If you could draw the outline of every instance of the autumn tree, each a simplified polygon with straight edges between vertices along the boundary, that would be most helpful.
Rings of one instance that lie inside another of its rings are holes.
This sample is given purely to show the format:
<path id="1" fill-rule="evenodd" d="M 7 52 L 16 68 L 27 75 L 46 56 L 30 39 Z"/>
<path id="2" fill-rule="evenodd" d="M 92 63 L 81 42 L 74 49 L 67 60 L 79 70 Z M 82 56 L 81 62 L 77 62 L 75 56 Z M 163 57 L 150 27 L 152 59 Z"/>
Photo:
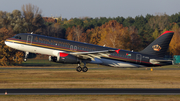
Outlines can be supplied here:
<path id="1" fill-rule="evenodd" d="M 123 41 L 124 41 L 128 38 L 127 37 L 126 35 L 127 35 L 126 31 L 127 33 L 127 29 L 128 28 L 124 29 L 123 25 L 114 20 L 113 20 L 111 21 L 110 21 L 104 25 L 103 26 L 101 29 L 101 39 L 98 44 L 99 45 L 104 46 L 102 45 L 106 45 L 108 47 L 119 48 L 123 48 L 124 44 L 123 46 Z M 124 40 L 122 41 L 118 41 L 120 40 Z"/>
<path id="2" fill-rule="evenodd" d="M 82 39 L 83 28 L 79 26 L 75 27 L 75 26 L 71 28 L 68 28 L 66 32 L 67 38 L 69 40 L 77 41 L 82 42 L 83 42 Z"/>
<path id="3" fill-rule="evenodd" d="M 23 14 L 22 14 L 25 19 L 25 22 L 27 23 L 24 24 L 26 28 L 27 32 L 42 33 L 42 29 L 45 25 L 44 26 L 44 21 L 41 15 L 42 11 L 39 9 L 40 8 L 36 6 L 31 4 L 27 4 L 22 6 L 22 10 Z"/>
<path id="4" fill-rule="evenodd" d="M 179 24 L 175 24 L 172 29 L 173 32 L 174 30 L 174 34 L 169 46 L 169 50 L 172 55 L 180 55 L 180 45 L 179 41 L 180 37 L 180 29 L 178 25 Z"/>
<path id="5" fill-rule="evenodd" d="M 94 44 L 96 44 L 97 45 L 101 39 L 101 30 L 100 32 L 101 28 L 99 27 L 95 27 L 94 29 L 88 30 L 85 32 L 91 35 L 90 36 L 89 43 Z"/>
<path id="6" fill-rule="evenodd" d="M 95 29 L 87 30 L 88 31 L 86 32 L 91 34 L 90 38 L 90 42 L 89 43 L 95 44 L 103 46 L 116 48 L 127 49 L 129 48 L 130 38 L 128 31 L 128 28 L 127 27 L 123 27 L 123 25 L 114 20 L 113 20 L 106 23 L 99 27 L 93 28 Z"/>
<path id="7" fill-rule="evenodd" d="M 5 66 L 9 65 L 13 65 L 17 63 L 19 64 L 20 63 L 23 61 L 23 56 L 24 56 L 23 52 L 18 51 L 7 46 L 6 46 L 4 42 L 5 40 L 6 39 L 13 36 L 14 35 L 12 29 L 10 30 L 9 28 L 9 30 L 4 27 L 0 29 L 0 36 L 1 34 L 0 41 L 0 65 Z M 15 59 L 16 57 L 16 61 Z"/>

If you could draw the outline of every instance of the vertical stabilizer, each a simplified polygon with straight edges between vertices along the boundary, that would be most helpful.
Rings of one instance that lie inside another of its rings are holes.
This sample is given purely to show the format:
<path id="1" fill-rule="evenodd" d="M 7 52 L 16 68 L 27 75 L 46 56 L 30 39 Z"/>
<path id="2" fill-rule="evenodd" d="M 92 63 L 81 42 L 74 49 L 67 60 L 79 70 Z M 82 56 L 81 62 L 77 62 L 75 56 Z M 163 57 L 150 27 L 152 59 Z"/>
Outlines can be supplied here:
<path id="1" fill-rule="evenodd" d="M 170 31 L 166 31 L 162 34 L 155 40 L 143 50 L 139 53 L 141 53 L 145 54 L 154 55 L 160 57 L 164 57 L 165 53 L 166 53 L 168 48 L 169 48 L 169 44 L 171 40 L 174 33 L 175 32 Z"/>

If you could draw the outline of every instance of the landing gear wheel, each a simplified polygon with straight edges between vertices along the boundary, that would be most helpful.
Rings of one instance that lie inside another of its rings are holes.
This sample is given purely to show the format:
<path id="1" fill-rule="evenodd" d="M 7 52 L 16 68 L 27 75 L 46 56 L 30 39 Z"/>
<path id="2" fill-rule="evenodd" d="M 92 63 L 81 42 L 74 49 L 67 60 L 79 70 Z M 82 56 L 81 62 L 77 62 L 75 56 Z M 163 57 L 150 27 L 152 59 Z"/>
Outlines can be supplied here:
<path id="1" fill-rule="evenodd" d="M 82 69 L 83 72 L 87 72 L 88 70 L 88 69 L 85 65 Z"/>
<path id="2" fill-rule="evenodd" d="M 25 52 L 24 62 L 28 61 L 27 60 L 27 59 L 29 52 Z"/>
<path id="3" fill-rule="evenodd" d="M 25 62 L 28 60 L 25 58 L 24 61 Z"/>
<path id="4" fill-rule="evenodd" d="M 76 66 L 76 71 L 79 72 L 83 71 L 82 70 L 82 69 L 79 65 L 77 68 Z"/>

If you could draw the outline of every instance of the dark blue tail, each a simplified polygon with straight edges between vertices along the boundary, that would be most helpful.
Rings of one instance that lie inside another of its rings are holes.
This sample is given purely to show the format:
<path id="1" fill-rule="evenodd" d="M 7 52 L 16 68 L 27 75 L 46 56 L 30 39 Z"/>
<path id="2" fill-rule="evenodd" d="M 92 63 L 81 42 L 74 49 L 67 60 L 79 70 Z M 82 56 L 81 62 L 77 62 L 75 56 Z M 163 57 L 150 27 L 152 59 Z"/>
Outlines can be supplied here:
<path id="1" fill-rule="evenodd" d="M 165 53 L 166 53 L 168 48 L 169 48 L 169 44 L 171 40 L 174 33 L 175 32 L 170 31 L 166 31 L 162 34 L 155 40 L 143 50 L 139 53 L 141 53 L 150 55 L 154 55 L 160 57 L 164 57 Z"/>

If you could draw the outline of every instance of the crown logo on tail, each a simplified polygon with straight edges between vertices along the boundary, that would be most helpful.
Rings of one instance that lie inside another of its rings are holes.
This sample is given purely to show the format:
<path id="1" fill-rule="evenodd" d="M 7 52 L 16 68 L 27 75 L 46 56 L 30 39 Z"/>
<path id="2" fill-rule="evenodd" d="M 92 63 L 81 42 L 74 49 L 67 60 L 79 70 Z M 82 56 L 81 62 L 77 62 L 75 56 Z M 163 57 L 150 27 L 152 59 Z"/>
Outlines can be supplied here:
<path id="1" fill-rule="evenodd" d="M 153 45 L 152 47 L 154 51 L 160 51 L 161 49 L 161 47 L 157 44 L 158 45 Z"/>

